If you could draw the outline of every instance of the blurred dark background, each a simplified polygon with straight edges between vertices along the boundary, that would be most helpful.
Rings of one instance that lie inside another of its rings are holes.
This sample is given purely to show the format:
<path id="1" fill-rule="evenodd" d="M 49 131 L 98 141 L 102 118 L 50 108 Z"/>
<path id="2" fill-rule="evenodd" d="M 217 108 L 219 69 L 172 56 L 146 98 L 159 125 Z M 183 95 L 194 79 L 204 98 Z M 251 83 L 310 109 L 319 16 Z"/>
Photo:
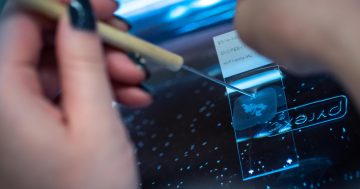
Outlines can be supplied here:
<path id="1" fill-rule="evenodd" d="M 0 0 L 0 15 L 2 11 L 6 1 L 4 0 Z"/>

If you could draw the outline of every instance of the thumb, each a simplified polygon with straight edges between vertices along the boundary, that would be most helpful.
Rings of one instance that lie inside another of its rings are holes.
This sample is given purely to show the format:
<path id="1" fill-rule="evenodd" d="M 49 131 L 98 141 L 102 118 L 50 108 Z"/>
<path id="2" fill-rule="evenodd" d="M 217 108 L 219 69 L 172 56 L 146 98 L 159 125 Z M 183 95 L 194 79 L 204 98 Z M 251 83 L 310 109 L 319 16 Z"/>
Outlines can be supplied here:
<path id="1" fill-rule="evenodd" d="M 104 121 L 109 116 L 116 116 L 115 111 L 111 108 L 112 94 L 110 84 L 105 66 L 103 48 L 99 37 L 96 30 L 96 19 L 92 10 L 89 0 L 72 0 L 69 6 L 69 14 L 63 17 L 58 30 L 57 41 L 57 50 L 62 89 L 63 89 L 63 104 L 66 118 L 75 125 L 82 125 L 85 127 L 90 127 L 83 121 L 87 121 L 94 125 L 92 121 L 100 116 Z"/>

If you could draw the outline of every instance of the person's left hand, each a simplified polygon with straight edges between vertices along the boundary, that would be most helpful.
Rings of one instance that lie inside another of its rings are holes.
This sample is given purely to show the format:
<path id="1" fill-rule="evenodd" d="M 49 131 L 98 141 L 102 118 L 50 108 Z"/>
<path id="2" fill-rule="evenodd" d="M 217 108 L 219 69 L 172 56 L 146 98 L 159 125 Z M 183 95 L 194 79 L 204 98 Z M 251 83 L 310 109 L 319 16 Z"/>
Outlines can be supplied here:
<path id="1" fill-rule="evenodd" d="M 134 150 L 118 112 L 110 105 L 115 97 L 124 104 L 131 106 L 142 106 L 151 103 L 151 96 L 137 87 L 145 78 L 145 73 L 136 67 L 121 51 L 104 47 L 96 31 L 84 30 L 75 27 L 69 19 L 69 15 L 64 15 L 58 25 L 54 26 L 34 15 L 21 10 L 12 10 L 0 23 L 0 166 L 0 188 L 17 189 L 60 189 L 137 188 L 137 173 Z M 113 22 L 112 12 L 117 8 L 112 0 L 91 0 L 97 16 L 109 22 Z M 70 10 L 76 10 L 80 18 L 86 16 L 84 5 Z M 59 103 L 54 103 L 53 99 L 61 89 L 63 99 Z M 73 3 L 79 6 L 87 0 L 79 0 Z M 116 21 L 121 27 L 126 28 L 123 23 Z"/>
<path id="2" fill-rule="evenodd" d="M 153 100 L 152 94 L 143 87 L 142 82 L 149 76 L 145 67 L 135 62 L 127 56 L 127 54 L 118 49 L 107 46 L 105 48 L 106 67 L 113 86 L 114 100 L 123 105 L 134 108 L 139 108 L 147 106 L 151 104 Z M 40 61 L 37 67 L 39 72 L 40 81 L 43 85 L 44 94 L 51 100 L 60 100 L 57 98 L 61 97 L 61 92 L 57 66 L 57 60 L 55 52 L 55 39 L 56 25 L 51 21 L 37 16 L 31 15 L 33 21 L 42 32 L 41 41 L 35 41 L 32 43 L 37 43 L 42 42 L 42 49 Z M 127 32 L 131 26 L 113 15 L 114 11 L 118 8 L 118 4 L 112 0 L 92 0 L 93 6 L 98 19 L 108 23 L 118 29 Z M 13 14 L 14 10 L 10 0 L 7 7 L 4 11 L 4 14 Z M 70 0 L 58 0 L 64 3 L 69 3 Z M 29 49 L 32 46 L 39 44 L 27 44 Z M 28 30 L 24 27 L 21 27 L 21 30 Z M 31 33 L 26 36 L 31 36 Z"/>

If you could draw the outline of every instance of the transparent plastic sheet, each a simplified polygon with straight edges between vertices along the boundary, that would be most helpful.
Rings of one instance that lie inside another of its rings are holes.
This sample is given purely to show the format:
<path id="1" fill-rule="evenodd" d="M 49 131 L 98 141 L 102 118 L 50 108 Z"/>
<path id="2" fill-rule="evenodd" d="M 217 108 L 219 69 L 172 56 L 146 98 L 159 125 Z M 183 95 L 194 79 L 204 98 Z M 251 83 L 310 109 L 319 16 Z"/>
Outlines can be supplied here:
<path id="1" fill-rule="evenodd" d="M 258 54 L 246 46 L 237 36 L 236 32 L 234 31 L 222 35 L 214 37 L 214 41 L 222 72 L 225 82 L 255 95 L 247 96 L 227 88 L 227 93 L 232 114 L 232 123 L 235 133 L 243 180 L 247 180 L 298 167 L 299 165 L 297 152 L 291 125 L 290 117 L 288 112 L 287 101 L 284 89 L 282 73 L 279 67 L 272 64 L 272 61 Z"/>
<path id="2" fill-rule="evenodd" d="M 287 109 L 286 96 L 283 89 L 281 70 L 277 67 L 267 67 L 269 68 L 256 69 L 245 74 L 245 81 L 249 79 L 254 80 L 254 77 L 261 77 L 257 79 L 265 80 L 268 74 L 275 74 L 279 76 L 277 81 L 272 81 L 266 84 L 253 86 L 251 89 L 256 94 L 255 97 L 248 97 L 235 92 L 228 92 L 229 101 L 232 114 L 232 122 L 235 133 L 239 156 L 242 169 L 243 180 L 247 180 L 294 168 L 299 166 L 298 161 L 298 156 L 292 131 L 281 135 L 285 131 L 291 130 L 290 119 Z M 233 81 L 233 77 L 224 79 L 230 83 L 239 83 L 234 86 L 240 86 L 244 79 L 243 77 Z M 244 74 L 239 74 L 243 76 Z"/>

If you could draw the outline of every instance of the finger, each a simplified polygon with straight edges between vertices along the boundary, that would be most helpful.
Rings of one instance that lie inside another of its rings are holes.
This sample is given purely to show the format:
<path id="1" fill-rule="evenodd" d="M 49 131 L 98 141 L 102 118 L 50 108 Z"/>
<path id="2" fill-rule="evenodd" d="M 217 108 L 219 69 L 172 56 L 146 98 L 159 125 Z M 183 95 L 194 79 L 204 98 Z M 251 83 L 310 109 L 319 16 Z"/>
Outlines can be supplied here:
<path id="1" fill-rule="evenodd" d="M 261 31 L 257 32 L 256 27 L 258 24 L 259 20 L 258 18 L 262 15 L 256 14 L 254 12 L 255 7 L 259 6 L 261 8 L 262 6 L 257 5 L 259 1 L 256 0 L 252 1 L 240 1 L 238 0 L 235 20 L 235 25 L 238 32 L 242 40 L 254 48 L 257 44 L 256 45 L 257 34 L 264 31 Z M 255 32 L 254 30 L 255 27 Z"/>
<path id="2" fill-rule="evenodd" d="M 60 84 L 57 72 L 56 61 L 53 50 L 54 50 L 54 37 L 55 39 L 54 31 L 55 25 L 48 20 L 39 17 L 39 23 L 47 29 L 43 32 L 44 44 L 47 47 L 43 48 L 47 51 L 42 53 L 42 62 L 39 66 L 40 79 L 44 88 L 44 91 L 47 97 L 51 99 L 54 99 L 61 93 L 59 84 Z M 127 32 L 131 26 L 125 19 L 121 19 L 116 17 L 109 14 L 102 18 L 111 17 L 107 22 L 114 27 L 120 30 Z M 141 79 L 134 79 L 132 83 L 138 84 L 143 80 Z M 106 53 L 115 51 L 113 48 L 106 48 Z M 140 74 L 134 74 L 135 78 Z M 119 52 L 122 50 L 115 50 Z M 108 5 L 112 5 L 112 3 Z M 110 10 L 110 6 L 108 9 Z M 114 9 L 114 7 L 111 8 Z"/>
<path id="3" fill-rule="evenodd" d="M 266 2 L 255 0 L 251 1 L 247 1 L 239 2 L 238 6 L 237 15 L 235 20 L 241 39 L 254 49 L 272 59 L 278 64 L 283 64 L 293 73 L 300 75 L 311 74 L 317 74 L 325 70 L 321 62 L 316 56 L 316 51 L 309 49 L 314 49 L 318 37 L 312 36 L 312 32 L 298 32 L 302 30 L 298 28 L 304 19 L 296 16 L 297 8 L 301 7 L 302 2 L 297 6 L 289 6 L 286 1 L 277 1 L 277 6 L 274 6 L 274 2 Z M 307 44 L 313 44 L 311 48 L 306 48 Z M 302 36 L 304 40 L 298 40 L 299 36 Z M 257 14 L 255 10 L 258 10 L 261 14 Z M 291 13 L 286 10 L 292 9 Z M 275 20 L 277 24 L 273 24 Z M 310 41 L 306 39 L 311 39 Z"/>
<path id="4" fill-rule="evenodd" d="M 54 50 L 55 48 L 54 39 L 55 37 L 53 29 L 46 29 L 43 33 L 44 48 L 41 57 L 41 64 L 39 65 L 39 69 L 40 79 L 45 93 L 48 98 L 53 99 L 59 95 L 60 90 L 59 81 L 56 63 L 56 59 Z M 141 83 L 144 73 L 135 73 L 131 71 L 129 72 L 134 74 L 130 77 L 121 77 L 120 81 L 123 80 L 128 84 L 137 84 Z M 129 27 L 128 24 L 122 21 L 115 17 L 114 16 L 111 20 L 107 21 L 116 28 L 123 31 L 127 31 Z M 121 50 L 116 50 L 107 46 L 106 51 L 106 55 L 115 53 L 113 52 L 121 53 Z M 113 58 L 110 58 L 111 62 L 110 65 L 114 64 L 118 64 L 121 60 L 117 60 Z M 47 22 L 45 21 L 40 23 L 43 27 Z M 127 64 L 132 68 L 135 66 L 131 64 Z M 121 72 L 119 73 L 114 73 L 118 76 L 122 74 Z M 124 64 L 128 63 L 128 61 L 124 60 Z M 126 80 L 130 80 L 132 82 L 126 82 Z M 126 65 L 123 69 L 127 70 Z M 111 65 L 109 69 L 113 69 Z M 135 80 L 131 79 L 135 77 Z M 106 60 L 109 62 L 109 59 Z M 127 78 L 129 79 L 122 79 Z M 55 28 L 55 26 L 52 27 Z M 112 57 L 112 55 L 109 56 Z"/>
<path id="5" fill-rule="evenodd" d="M 146 89 L 142 89 L 138 87 L 130 86 L 119 86 L 115 88 L 115 94 L 117 102 L 118 102 L 123 105 L 133 108 L 140 108 L 148 106 L 153 102 L 153 98 Z"/>
<path id="6" fill-rule="evenodd" d="M 91 118 L 102 117 L 98 120 L 110 120 L 110 118 L 114 118 L 116 114 L 111 107 L 112 94 L 106 70 L 102 45 L 99 37 L 96 33 L 96 29 L 95 18 L 92 12 L 90 3 L 86 0 L 73 0 L 69 7 L 69 16 L 65 16 L 61 21 L 59 28 L 57 37 L 58 51 L 58 56 L 61 80 L 63 92 L 63 105 L 66 113 L 71 124 L 77 125 L 81 130 L 81 127 L 90 127 L 84 123 L 88 120 L 92 126 L 94 124 Z"/>
<path id="7" fill-rule="evenodd" d="M 44 45 L 43 51 L 41 54 L 41 62 L 39 66 L 39 73 L 41 82 L 44 89 L 44 92 L 48 98 L 53 99 L 59 95 L 60 91 L 60 84 L 58 76 L 57 68 L 56 63 L 57 62 L 55 54 L 55 44 L 54 40 L 55 36 L 55 25 L 47 20 L 40 17 L 36 17 L 41 26 L 43 26 L 43 33 L 42 33 Z M 128 27 L 126 23 L 120 20 L 114 17 L 108 21 L 108 23 L 119 29 L 126 32 Z M 106 55 L 109 52 L 114 52 L 113 48 L 112 51 L 106 50 Z M 117 52 L 121 52 L 118 49 Z"/>
<path id="8" fill-rule="evenodd" d="M 108 71 L 110 75 L 112 80 L 122 83 L 130 85 L 137 85 L 144 81 L 146 79 L 146 75 L 142 68 L 138 66 L 129 59 L 128 56 L 120 52 L 112 50 L 112 51 L 107 53 L 106 58 L 107 56 L 108 66 Z"/>
<path id="9" fill-rule="evenodd" d="M 132 27 L 130 23 L 126 20 L 124 18 L 118 17 L 114 17 L 108 21 L 108 23 L 117 28 L 121 30 L 121 31 L 125 31 L 125 32 L 129 31 Z"/>
<path id="10" fill-rule="evenodd" d="M 92 5 L 93 3 L 94 10 L 98 16 L 98 18 L 104 20 L 108 20 L 112 18 L 114 13 L 117 9 L 119 6 L 119 4 L 114 0 L 92 0 Z"/>
<path id="11" fill-rule="evenodd" d="M 0 48 L 0 76 L 1 74 L 0 85 L 2 106 L 7 108 L 8 116 L 9 119 L 13 118 L 22 124 L 37 123 L 39 118 L 44 118 L 44 111 L 52 118 L 61 119 L 61 113 L 47 101 L 43 99 L 42 88 L 37 73 L 37 65 L 42 45 L 41 42 L 41 33 L 40 28 L 34 20 L 27 14 L 17 12 L 7 16 L 7 20 L 0 24 L 1 31 L 0 38 L 1 43 Z M 17 118 L 19 111 L 32 112 L 29 114 L 27 113 L 21 114 L 22 119 Z M 37 124 L 31 125 L 36 127 Z"/>
<path id="12" fill-rule="evenodd" d="M 32 91 L 36 91 L 39 94 L 41 90 L 39 84 L 37 81 L 36 71 L 36 67 L 40 53 L 41 47 L 41 42 L 40 29 L 34 21 L 25 14 L 17 13 L 13 13 L 12 15 L 8 15 L 7 19 L 1 24 L 1 45 L 0 47 L 1 71 L 3 71 L 6 76 L 8 81 L 14 85 L 9 85 L 14 89 L 29 90 L 29 86 Z M 27 85 L 27 83 L 22 83 L 26 78 L 28 82 L 34 85 Z"/>

